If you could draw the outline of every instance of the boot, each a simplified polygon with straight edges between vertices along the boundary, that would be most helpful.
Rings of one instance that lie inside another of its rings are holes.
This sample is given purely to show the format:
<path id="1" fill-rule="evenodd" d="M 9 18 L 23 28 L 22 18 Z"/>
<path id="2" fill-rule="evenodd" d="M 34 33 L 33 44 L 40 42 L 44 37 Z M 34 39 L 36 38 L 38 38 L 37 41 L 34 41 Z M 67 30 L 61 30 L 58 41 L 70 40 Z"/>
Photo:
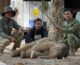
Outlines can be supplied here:
<path id="1" fill-rule="evenodd" d="M 3 40 L 5 41 L 1 44 L 0 45 L 0 53 L 4 53 L 3 52 L 6 46 L 8 46 L 10 43 L 10 41 L 6 39 Z"/>
<path id="2" fill-rule="evenodd" d="M 0 45 L 0 57 L 2 55 L 5 48 L 3 45 Z"/>
<path id="3" fill-rule="evenodd" d="M 0 45 L 0 53 L 4 53 L 3 52 L 5 48 L 5 46 L 4 45 Z"/>

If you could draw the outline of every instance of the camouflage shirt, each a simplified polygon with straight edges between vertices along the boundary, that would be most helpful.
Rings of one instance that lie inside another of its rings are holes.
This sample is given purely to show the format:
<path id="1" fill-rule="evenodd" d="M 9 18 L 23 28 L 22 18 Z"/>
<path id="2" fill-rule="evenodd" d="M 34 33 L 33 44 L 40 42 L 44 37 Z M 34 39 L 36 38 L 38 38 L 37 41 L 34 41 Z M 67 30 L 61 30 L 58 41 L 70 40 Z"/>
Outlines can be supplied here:
<path id="1" fill-rule="evenodd" d="M 64 33 L 64 37 L 66 37 L 68 33 L 70 33 L 78 36 L 79 38 L 80 36 L 80 22 L 75 19 L 72 19 L 74 20 L 69 21 L 69 23 L 66 21 L 63 22 L 63 26 L 62 30 Z"/>

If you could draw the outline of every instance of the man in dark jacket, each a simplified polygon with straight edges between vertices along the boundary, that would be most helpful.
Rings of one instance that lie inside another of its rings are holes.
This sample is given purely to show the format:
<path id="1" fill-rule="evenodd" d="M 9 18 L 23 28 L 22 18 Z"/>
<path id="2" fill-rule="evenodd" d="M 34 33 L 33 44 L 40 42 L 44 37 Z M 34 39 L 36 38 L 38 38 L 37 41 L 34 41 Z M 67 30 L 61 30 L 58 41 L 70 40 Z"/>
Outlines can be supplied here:
<path id="1" fill-rule="evenodd" d="M 30 31 L 26 34 L 25 39 L 26 44 L 27 43 L 37 40 L 41 38 L 46 37 L 48 36 L 48 32 L 42 25 L 42 20 L 39 18 L 38 18 L 34 20 L 35 25 L 34 28 L 30 29 Z"/>
<path id="2" fill-rule="evenodd" d="M 5 47 L 11 43 L 12 42 L 14 42 L 15 43 L 13 47 L 13 51 L 14 50 L 18 47 L 19 47 L 21 41 L 23 37 L 23 33 L 21 31 L 22 26 L 21 28 L 12 18 L 13 17 L 17 14 L 16 13 L 14 10 L 13 11 L 11 7 L 7 6 L 4 8 L 4 12 L 2 14 L 3 17 L 0 19 L 0 52 L 2 52 L 5 48 Z M 13 32 L 13 33 L 12 35 L 12 30 L 13 28 L 17 31 Z"/>

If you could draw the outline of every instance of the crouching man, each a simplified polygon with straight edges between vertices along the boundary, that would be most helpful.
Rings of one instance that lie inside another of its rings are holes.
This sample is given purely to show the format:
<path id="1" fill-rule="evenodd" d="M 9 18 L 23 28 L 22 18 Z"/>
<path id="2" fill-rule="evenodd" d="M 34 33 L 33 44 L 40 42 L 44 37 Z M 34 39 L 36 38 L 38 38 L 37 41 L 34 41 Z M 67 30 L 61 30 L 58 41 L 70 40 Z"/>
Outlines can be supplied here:
<path id="1" fill-rule="evenodd" d="M 77 51 L 77 50 L 80 46 L 80 22 L 73 18 L 73 14 L 71 10 L 70 9 L 66 9 L 64 12 L 64 18 L 65 20 L 62 25 L 62 28 L 58 27 L 57 28 L 58 30 L 63 32 L 64 36 L 64 40 L 66 40 L 66 41 L 69 45 L 70 49 L 70 53 L 68 54 L 73 55 L 75 55 L 75 51 Z"/>
<path id="2" fill-rule="evenodd" d="M 12 18 L 13 17 L 17 14 L 16 13 L 14 10 L 13 11 L 11 7 L 7 6 L 4 8 L 4 12 L 2 14 L 3 17 L 1 18 L 0 23 L 0 53 L 3 52 L 3 51 L 7 45 L 8 45 L 12 42 L 14 42 L 15 43 L 12 50 L 14 50 L 21 45 L 20 44 L 20 43 L 23 37 L 23 32 L 21 32 L 22 27 L 17 24 Z M 13 34 L 11 33 L 13 28 L 17 31 L 13 32 Z"/>

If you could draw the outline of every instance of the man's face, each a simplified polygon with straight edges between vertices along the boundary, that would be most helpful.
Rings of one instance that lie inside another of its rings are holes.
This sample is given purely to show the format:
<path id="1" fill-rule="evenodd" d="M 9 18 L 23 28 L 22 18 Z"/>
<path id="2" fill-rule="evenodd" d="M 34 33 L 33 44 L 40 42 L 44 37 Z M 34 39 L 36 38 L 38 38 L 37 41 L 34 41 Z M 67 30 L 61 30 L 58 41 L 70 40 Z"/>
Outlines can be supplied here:
<path id="1" fill-rule="evenodd" d="M 73 16 L 71 12 L 69 11 L 65 11 L 64 14 L 64 18 L 67 20 L 71 20 Z"/>
<path id="2" fill-rule="evenodd" d="M 5 17 L 10 19 L 12 16 L 12 12 L 8 11 L 10 12 L 6 12 L 5 15 Z"/>
<path id="3" fill-rule="evenodd" d="M 41 21 L 37 21 L 35 24 L 36 29 L 40 29 L 41 25 L 42 25 Z"/>

